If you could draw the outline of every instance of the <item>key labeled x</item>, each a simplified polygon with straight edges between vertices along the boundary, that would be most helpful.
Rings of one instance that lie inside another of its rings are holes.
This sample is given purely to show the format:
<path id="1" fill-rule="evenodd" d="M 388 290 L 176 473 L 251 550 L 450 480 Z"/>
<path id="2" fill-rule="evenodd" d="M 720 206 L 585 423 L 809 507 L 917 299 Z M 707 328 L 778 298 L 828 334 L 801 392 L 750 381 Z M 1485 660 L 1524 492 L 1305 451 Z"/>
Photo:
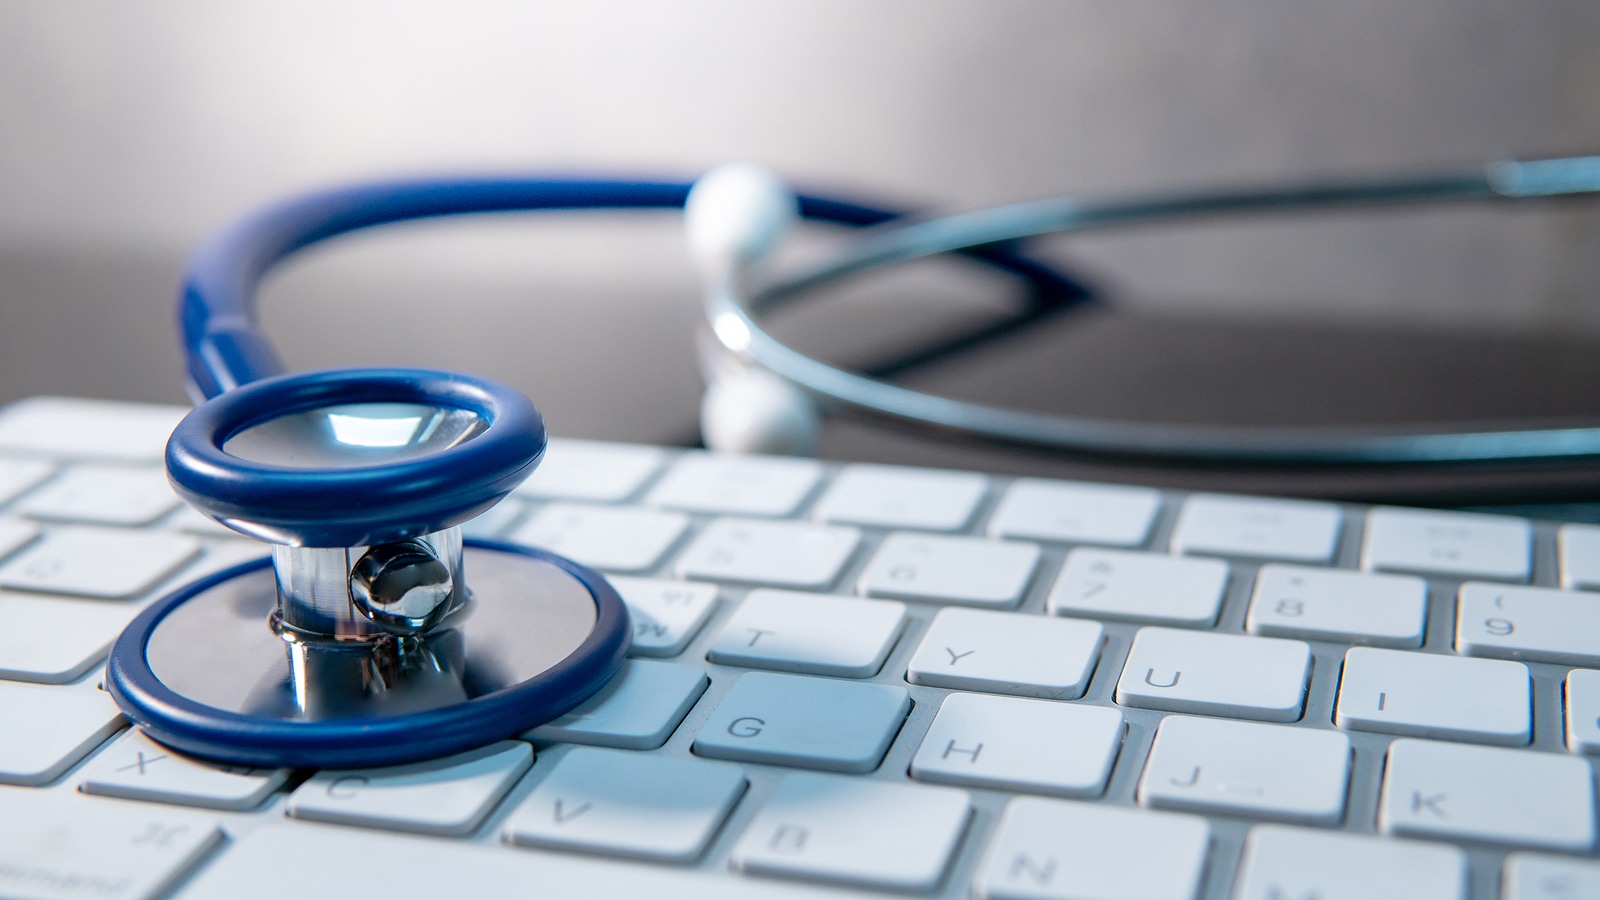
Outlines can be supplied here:
<path id="1" fill-rule="evenodd" d="M 135 753 L 135 761 L 115 769 L 116 772 L 128 772 L 136 769 L 139 775 L 145 775 L 147 766 L 168 758 L 165 754 L 149 756 L 141 751 Z"/>

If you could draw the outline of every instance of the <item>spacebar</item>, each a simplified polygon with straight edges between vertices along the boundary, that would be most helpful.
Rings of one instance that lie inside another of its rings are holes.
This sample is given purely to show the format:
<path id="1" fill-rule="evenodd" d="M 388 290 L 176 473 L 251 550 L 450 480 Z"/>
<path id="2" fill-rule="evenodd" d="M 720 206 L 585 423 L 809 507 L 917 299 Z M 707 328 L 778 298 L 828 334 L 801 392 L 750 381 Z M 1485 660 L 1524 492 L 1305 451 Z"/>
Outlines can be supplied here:
<path id="1" fill-rule="evenodd" d="M 383 896 L 384 900 L 438 900 L 449 897 L 639 897 L 705 900 L 810 900 L 878 896 L 824 889 L 713 872 L 679 870 L 643 864 L 351 830 L 298 823 L 265 825 L 226 850 L 176 895 L 180 898 L 217 898 L 221 900 L 282 900 L 287 897 L 344 897 Z"/>

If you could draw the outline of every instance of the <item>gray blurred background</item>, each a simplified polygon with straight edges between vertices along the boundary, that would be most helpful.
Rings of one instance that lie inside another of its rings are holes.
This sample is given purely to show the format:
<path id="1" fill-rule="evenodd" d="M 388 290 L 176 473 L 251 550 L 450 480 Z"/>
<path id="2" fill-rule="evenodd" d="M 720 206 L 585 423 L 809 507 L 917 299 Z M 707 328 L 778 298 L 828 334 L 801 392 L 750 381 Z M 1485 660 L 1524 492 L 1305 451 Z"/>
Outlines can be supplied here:
<path id="1" fill-rule="evenodd" d="M 348 179 L 427 171 L 643 172 L 686 177 L 729 159 L 760 160 L 801 184 L 936 210 L 956 210 L 1065 192 L 1098 192 L 1600 151 L 1600 5 L 1588 0 L 1073 2 L 522 2 L 397 0 L 58 2 L 0 2 L 0 401 L 42 392 L 182 401 L 170 305 L 185 252 L 233 216 L 282 194 Z M 1600 411 L 1600 204 L 1520 210 L 1461 208 L 1159 230 L 1051 244 L 1045 249 L 1107 287 L 1116 314 L 1093 314 L 918 378 L 922 383 L 970 396 L 1080 412 L 1221 421 L 1566 420 Z M 698 303 L 674 216 L 567 216 L 400 227 L 315 250 L 266 289 L 263 320 L 294 367 L 384 362 L 448 365 L 503 378 L 533 395 L 559 434 L 664 441 L 691 436 L 700 385 L 690 347 Z M 988 315 L 1011 299 L 1005 282 L 942 262 L 862 285 L 782 326 L 804 348 L 847 361 Z M 829 454 L 949 460 L 916 442 L 875 443 L 846 427 L 829 434 Z M 806 237 L 794 253 L 819 252 L 837 235 Z"/>

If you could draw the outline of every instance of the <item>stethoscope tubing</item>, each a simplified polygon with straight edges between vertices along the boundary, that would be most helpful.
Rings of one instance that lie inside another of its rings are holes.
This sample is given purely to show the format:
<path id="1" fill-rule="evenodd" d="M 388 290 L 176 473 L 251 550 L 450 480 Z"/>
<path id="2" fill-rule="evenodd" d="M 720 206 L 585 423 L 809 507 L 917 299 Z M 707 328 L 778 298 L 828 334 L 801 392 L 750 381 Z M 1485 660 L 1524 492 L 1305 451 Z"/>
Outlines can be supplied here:
<path id="1" fill-rule="evenodd" d="M 1231 215 L 1476 200 L 1518 200 L 1600 192 L 1600 157 L 1505 163 L 1408 177 L 1316 182 L 1222 191 L 1146 194 L 1106 198 L 1061 198 L 1018 204 L 901 226 L 869 235 L 820 265 L 744 295 L 738 278 L 719 279 L 706 294 L 705 309 L 711 332 L 727 352 L 770 371 L 808 392 L 829 413 L 855 416 L 954 439 L 1048 451 L 1055 454 L 1199 465 L 1340 467 L 1554 460 L 1600 456 L 1600 427 L 1458 431 L 1292 427 L 1166 425 L 1046 415 L 962 401 L 912 390 L 835 367 L 790 348 L 761 327 L 757 317 L 851 276 L 905 262 L 1040 236 Z"/>
<path id="2" fill-rule="evenodd" d="M 959 252 L 1023 277 L 1046 312 L 1081 302 L 1092 295 L 1078 281 L 1020 253 L 1011 243 L 1030 237 L 1230 215 L 1440 202 L 1547 197 L 1600 191 L 1600 157 L 1504 163 L 1403 177 L 1314 182 L 1233 190 L 1036 201 L 875 231 L 824 264 L 746 294 L 740 278 L 718 279 L 706 296 L 706 313 L 716 340 L 736 357 L 769 370 L 810 393 L 825 410 L 963 440 L 1022 447 L 1062 454 L 1203 465 L 1336 467 L 1575 459 L 1600 455 L 1600 427 L 1453 431 L 1405 429 L 1169 425 L 1046 415 L 938 397 L 833 366 L 789 348 L 761 327 L 758 317 L 852 275 L 941 253 Z M 239 221 L 205 244 L 190 260 L 179 312 L 189 379 L 196 394 L 206 398 L 285 370 L 256 320 L 255 293 L 262 279 L 275 265 L 307 246 L 352 231 L 401 221 L 460 214 L 569 209 L 677 209 L 687 198 L 692 182 L 589 178 L 451 177 L 390 180 L 337 188 L 291 198 Z M 886 224 L 902 217 L 899 212 L 830 197 L 800 196 L 800 213 L 806 218 L 855 226 Z"/>
<path id="3" fill-rule="evenodd" d="M 238 220 L 202 245 L 190 259 L 183 278 L 179 306 L 179 325 L 186 361 L 186 374 L 196 400 L 215 397 L 235 387 L 284 372 L 286 368 L 256 319 L 256 290 L 269 271 L 301 249 L 339 235 L 381 225 L 434 217 L 484 213 L 568 210 L 681 210 L 693 181 L 505 176 L 465 176 L 398 179 L 344 186 L 289 198 Z M 1009 247 L 984 247 L 967 255 L 1024 279 L 1036 295 L 1056 307 L 1089 299 L 1090 291 L 1066 275 Z M 902 217 L 904 212 L 831 196 L 804 194 L 799 197 L 799 215 L 810 220 L 855 227 L 880 225 Z"/>

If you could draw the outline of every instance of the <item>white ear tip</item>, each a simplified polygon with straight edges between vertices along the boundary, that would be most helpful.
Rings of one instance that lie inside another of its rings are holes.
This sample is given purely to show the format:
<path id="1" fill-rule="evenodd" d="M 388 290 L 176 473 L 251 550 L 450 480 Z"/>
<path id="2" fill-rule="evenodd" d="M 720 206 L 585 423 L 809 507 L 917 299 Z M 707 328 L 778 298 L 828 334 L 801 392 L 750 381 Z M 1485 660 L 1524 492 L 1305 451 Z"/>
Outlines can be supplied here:
<path id="1" fill-rule="evenodd" d="M 809 456 L 815 453 L 821 430 L 820 413 L 811 397 L 796 386 L 766 371 L 748 370 L 718 377 L 707 388 L 701 403 L 701 426 L 703 439 L 709 449 L 727 453 Z"/>
<path id="2" fill-rule="evenodd" d="M 768 169 L 751 163 L 732 163 L 715 168 L 696 181 L 686 200 L 685 213 L 689 249 L 694 262 L 704 271 L 755 261 L 770 252 L 799 214 L 798 200 L 785 183 Z"/>

